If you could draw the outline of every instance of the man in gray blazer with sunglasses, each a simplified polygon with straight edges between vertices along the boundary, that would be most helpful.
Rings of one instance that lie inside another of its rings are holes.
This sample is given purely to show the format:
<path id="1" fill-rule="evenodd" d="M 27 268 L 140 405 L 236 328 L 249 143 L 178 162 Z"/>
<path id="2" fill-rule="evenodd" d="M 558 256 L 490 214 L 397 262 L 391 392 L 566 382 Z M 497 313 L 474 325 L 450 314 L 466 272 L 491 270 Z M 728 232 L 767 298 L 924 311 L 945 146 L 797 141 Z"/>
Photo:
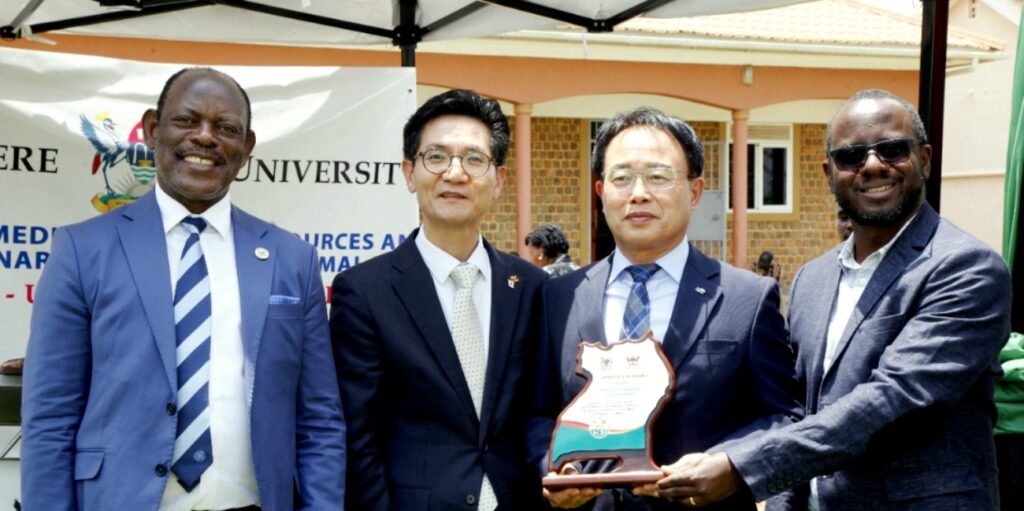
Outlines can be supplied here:
<path id="1" fill-rule="evenodd" d="M 992 388 L 1001 371 L 996 358 L 1009 333 L 1010 280 L 1005 262 L 991 249 L 942 218 L 925 202 L 924 185 L 929 176 L 931 153 L 920 117 L 911 105 L 888 92 L 875 89 L 857 93 L 837 111 L 826 134 L 827 158 L 822 167 L 837 201 L 852 219 L 853 236 L 839 246 L 807 264 L 795 278 L 789 310 L 790 337 L 798 353 L 798 373 L 806 385 L 806 419 L 712 454 L 692 456 L 692 464 L 673 475 L 667 493 L 696 496 L 697 503 L 715 500 L 746 484 L 758 499 L 792 489 L 769 503 L 768 509 L 872 510 L 995 510 L 999 505 L 992 431 L 996 415 Z"/>

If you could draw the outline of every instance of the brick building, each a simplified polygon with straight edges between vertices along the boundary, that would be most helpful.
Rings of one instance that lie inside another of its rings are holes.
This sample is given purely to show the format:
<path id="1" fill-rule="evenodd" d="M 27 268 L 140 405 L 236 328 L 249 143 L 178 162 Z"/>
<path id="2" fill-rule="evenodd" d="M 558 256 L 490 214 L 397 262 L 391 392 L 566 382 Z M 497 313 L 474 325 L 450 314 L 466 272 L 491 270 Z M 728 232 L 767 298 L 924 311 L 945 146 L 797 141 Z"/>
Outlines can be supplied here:
<path id="1" fill-rule="evenodd" d="M 589 168 L 590 121 L 561 118 L 533 118 L 531 169 L 532 217 L 535 223 L 554 223 L 563 227 L 570 240 L 570 255 L 576 262 L 591 262 L 591 217 L 600 211 L 591 194 L 593 186 Z M 754 258 L 764 250 L 771 250 L 783 268 L 781 280 L 786 291 L 796 269 L 838 242 L 834 220 L 835 204 L 822 173 L 821 164 L 824 158 L 824 124 L 795 124 L 793 128 L 794 207 L 799 213 L 776 214 L 764 220 L 754 215 L 748 226 L 748 252 Z M 519 247 L 514 224 L 518 206 L 515 186 L 506 186 L 498 203 L 486 218 L 483 227 L 485 236 L 503 251 L 514 251 Z M 704 176 L 709 190 L 723 187 L 722 151 L 726 130 L 722 123 L 695 120 L 691 123 L 706 146 Z M 516 163 L 513 155 L 508 162 L 508 183 L 515 183 Z M 731 234 L 731 222 L 727 222 L 727 240 Z"/>

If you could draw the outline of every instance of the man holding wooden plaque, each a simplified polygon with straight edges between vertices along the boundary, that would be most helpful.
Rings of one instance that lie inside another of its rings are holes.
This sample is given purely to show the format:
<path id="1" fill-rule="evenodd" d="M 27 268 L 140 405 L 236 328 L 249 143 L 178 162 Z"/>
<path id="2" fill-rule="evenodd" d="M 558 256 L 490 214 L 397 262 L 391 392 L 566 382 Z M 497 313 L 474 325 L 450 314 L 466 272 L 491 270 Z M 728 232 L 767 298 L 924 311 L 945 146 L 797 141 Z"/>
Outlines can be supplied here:
<path id="1" fill-rule="evenodd" d="M 686 241 L 686 229 L 703 193 L 703 148 L 692 128 L 681 120 L 651 109 L 638 109 L 609 119 L 597 136 L 591 165 L 602 178 L 594 184 L 617 247 L 610 257 L 545 285 L 542 301 L 544 310 L 534 414 L 530 429 L 530 457 L 545 477 L 545 497 L 555 508 L 573 508 L 585 505 L 602 510 L 660 510 L 695 504 L 684 499 L 677 501 L 659 497 L 653 486 L 636 477 L 635 453 L 645 451 L 657 482 L 684 454 L 702 450 L 788 420 L 799 413 L 793 355 L 787 342 L 776 281 L 711 260 Z M 623 417 L 623 405 L 601 406 L 602 400 L 618 401 L 630 393 L 659 393 L 666 392 L 664 401 L 641 395 L 635 417 Z M 750 493 L 737 493 L 710 509 L 755 509 Z M 653 353 L 641 345 L 654 342 L 666 364 L 649 364 L 650 370 L 637 371 Z M 645 429 L 615 428 L 614 423 L 627 424 L 646 421 Z M 607 439 L 619 434 L 621 449 L 613 449 Z M 665 387 L 663 369 L 674 382 Z"/>

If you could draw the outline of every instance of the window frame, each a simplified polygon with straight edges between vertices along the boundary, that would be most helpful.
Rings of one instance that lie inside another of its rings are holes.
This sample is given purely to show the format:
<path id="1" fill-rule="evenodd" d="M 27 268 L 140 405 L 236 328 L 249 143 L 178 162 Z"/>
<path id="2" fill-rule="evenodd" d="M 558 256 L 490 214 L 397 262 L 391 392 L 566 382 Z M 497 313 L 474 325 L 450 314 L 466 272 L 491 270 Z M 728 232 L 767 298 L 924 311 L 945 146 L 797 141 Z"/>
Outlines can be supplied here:
<path id="1" fill-rule="evenodd" d="M 785 140 L 777 139 L 748 138 L 747 145 L 754 145 L 754 182 L 747 184 L 753 189 L 754 205 L 745 210 L 750 213 L 757 214 L 761 213 L 765 214 L 794 213 L 794 165 L 793 140 L 794 126 L 790 124 L 782 124 L 764 123 L 756 126 L 786 127 L 789 136 Z M 767 205 L 763 204 L 764 175 L 763 148 L 780 148 L 786 150 L 785 167 L 785 173 L 786 183 L 785 188 L 786 200 L 784 205 Z M 722 164 L 720 171 L 723 177 L 722 186 L 727 198 L 727 212 L 731 214 L 734 210 L 731 206 L 731 195 L 732 125 L 727 130 L 729 134 L 725 143 L 724 151 L 725 155 L 721 158 Z"/>

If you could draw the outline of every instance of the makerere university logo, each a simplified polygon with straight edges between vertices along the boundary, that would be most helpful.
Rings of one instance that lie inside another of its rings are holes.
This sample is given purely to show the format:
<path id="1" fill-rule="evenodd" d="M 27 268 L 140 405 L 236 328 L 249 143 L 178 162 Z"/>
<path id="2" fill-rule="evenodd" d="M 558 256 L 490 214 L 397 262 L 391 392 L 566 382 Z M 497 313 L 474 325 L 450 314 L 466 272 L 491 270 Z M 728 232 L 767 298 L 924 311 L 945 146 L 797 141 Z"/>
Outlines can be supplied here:
<path id="1" fill-rule="evenodd" d="M 152 189 L 157 171 L 154 160 L 154 151 L 145 144 L 142 123 L 138 122 L 129 132 L 127 139 L 117 131 L 117 125 L 107 112 L 102 112 L 95 117 L 95 123 L 85 115 L 80 113 L 80 124 L 82 132 L 96 150 L 91 166 L 92 176 L 101 173 L 104 181 L 105 191 L 95 194 L 91 201 L 94 208 L 101 213 L 106 212 L 131 203 Z M 118 166 L 125 161 L 130 171 L 123 170 L 125 166 Z"/>

